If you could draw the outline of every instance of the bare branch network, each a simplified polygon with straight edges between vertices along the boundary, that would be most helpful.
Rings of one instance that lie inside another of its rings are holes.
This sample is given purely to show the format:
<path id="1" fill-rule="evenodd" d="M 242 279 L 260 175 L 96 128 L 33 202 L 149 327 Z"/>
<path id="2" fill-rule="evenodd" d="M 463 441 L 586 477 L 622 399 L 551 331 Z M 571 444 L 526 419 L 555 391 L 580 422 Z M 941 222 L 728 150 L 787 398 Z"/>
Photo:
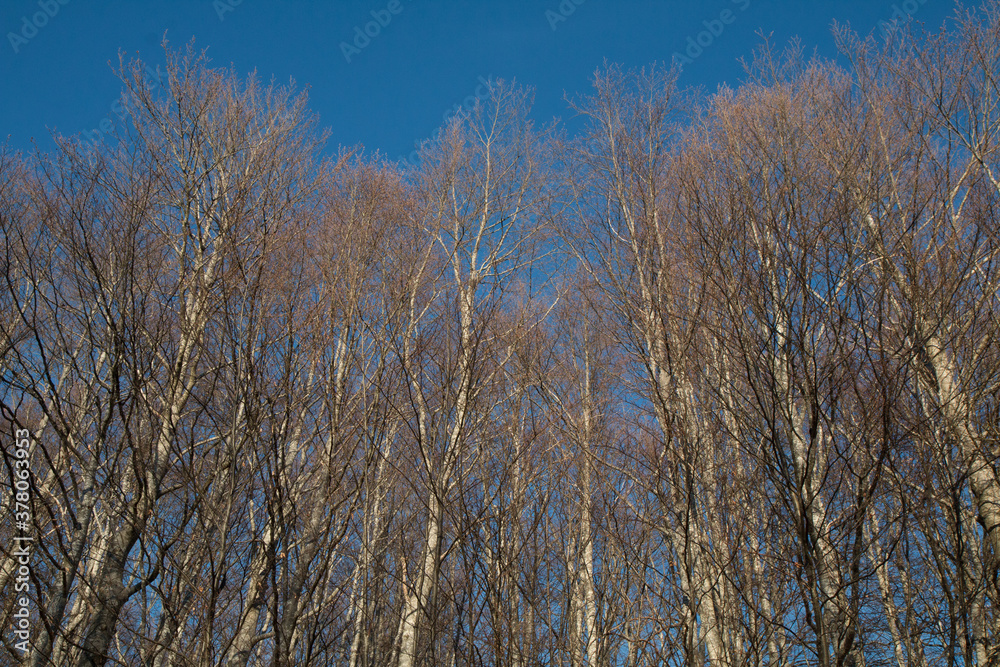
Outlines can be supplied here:
<path id="1" fill-rule="evenodd" d="M 867 39 L 837 28 L 845 66 L 761 48 L 740 87 L 700 99 L 676 87 L 676 71 L 600 69 L 591 93 L 569 101 L 587 123 L 578 137 L 530 123 L 528 90 L 493 81 L 405 166 L 347 151 L 330 160 L 303 94 L 213 68 L 192 48 L 166 52 L 166 75 L 154 83 L 140 62 L 121 62 L 123 122 L 97 146 L 62 138 L 52 154 L 0 153 L 0 407 L 4 453 L 0 562 L 4 665 L 64 666 L 726 666 L 916 667 L 1000 664 L 1000 291 L 1000 4 L 958 11 L 940 32 L 920 33 L 906 24 Z"/>

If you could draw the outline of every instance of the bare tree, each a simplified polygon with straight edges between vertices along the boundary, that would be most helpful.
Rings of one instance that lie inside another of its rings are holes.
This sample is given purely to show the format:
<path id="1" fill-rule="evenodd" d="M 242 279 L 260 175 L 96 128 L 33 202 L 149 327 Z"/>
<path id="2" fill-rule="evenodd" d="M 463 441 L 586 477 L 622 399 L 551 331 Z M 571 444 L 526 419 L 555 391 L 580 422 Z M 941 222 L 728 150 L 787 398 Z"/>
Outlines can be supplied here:
<path id="1" fill-rule="evenodd" d="M 423 147 L 421 166 L 404 169 L 349 149 L 321 160 L 323 139 L 300 94 L 212 68 L 193 48 L 167 54 L 168 84 L 151 88 L 139 62 L 121 63 L 129 127 L 96 149 L 61 138 L 53 155 L 0 153 L 0 311 L 0 424 L 31 431 L 33 665 L 347 665 L 351 667 L 735 665 L 996 665 L 1000 550 L 998 259 L 998 4 L 992 0 L 928 35 L 906 25 L 880 42 L 835 29 L 849 65 L 802 58 L 796 45 L 780 56 L 765 42 L 738 87 L 700 98 L 677 89 L 675 71 L 602 68 L 591 93 L 570 103 L 587 123 L 579 137 L 555 137 L 529 120 L 530 93 L 502 82 Z M 17 559 L 3 542 L 0 618 L 11 620 Z M 0 537 L 18 529 L 4 517 Z"/>

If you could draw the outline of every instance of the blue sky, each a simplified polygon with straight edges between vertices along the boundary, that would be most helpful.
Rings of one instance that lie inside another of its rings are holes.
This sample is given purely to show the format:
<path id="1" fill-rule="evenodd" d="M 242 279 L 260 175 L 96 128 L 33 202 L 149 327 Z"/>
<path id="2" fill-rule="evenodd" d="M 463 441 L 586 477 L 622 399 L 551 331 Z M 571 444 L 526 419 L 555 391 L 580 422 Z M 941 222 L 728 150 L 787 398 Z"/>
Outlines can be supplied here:
<path id="1" fill-rule="evenodd" d="M 562 96 L 588 91 L 591 74 L 606 60 L 631 67 L 670 62 L 675 53 L 697 55 L 685 66 L 680 83 L 713 92 L 720 83 L 738 84 L 743 73 L 738 61 L 760 43 L 759 30 L 781 46 L 797 35 L 807 50 L 834 57 L 831 21 L 847 22 L 864 34 L 896 15 L 907 14 L 935 29 L 954 8 L 947 0 L 704 0 L 535 0 L 505 1 L 381 0 L 287 1 L 241 0 L 106 1 L 94 0 L 2 0 L 0 23 L 4 37 L 0 47 L 0 134 L 12 148 L 30 149 L 33 138 L 43 150 L 51 147 L 50 130 L 69 135 L 98 128 L 103 119 L 117 120 L 111 108 L 122 87 L 108 63 L 117 63 L 118 50 L 141 57 L 154 67 L 164 61 L 159 43 L 164 33 L 175 48 L 194 38 L 197 47 L 206 48 L 215 66 L 234 66 L 241 74 L 256 70 L 261 77 L 310 87 L 310 106 L 331 130 L 331 147 L 360 144 L 394 158 L 409 153 L 420 139 L 430 136 L 450 109 L 474 97 L 481 77 L 514 79 L 535 89 L 534 115 L 538 121 L 570 117 Z"/>

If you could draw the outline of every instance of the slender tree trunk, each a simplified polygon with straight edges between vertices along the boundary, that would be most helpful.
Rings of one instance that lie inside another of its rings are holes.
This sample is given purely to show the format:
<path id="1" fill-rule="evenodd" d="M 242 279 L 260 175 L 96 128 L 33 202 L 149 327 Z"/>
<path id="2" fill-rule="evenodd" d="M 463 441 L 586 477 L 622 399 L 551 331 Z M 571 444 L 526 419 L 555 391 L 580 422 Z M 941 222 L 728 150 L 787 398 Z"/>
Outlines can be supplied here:
<path id="1" fill-rule="evenodd" d="M 413 667 L 417 656 L 419 624 L 429 609 L 437 580 L 440 560 L 440 548 L 443 523 L 443 509 L 435 493 L 430 493 L 426 533 L 426 540 L 415 585 L 405 598 L 399 633 L 400 637 L 400 645 L 398 663 L 398 667 Z"/>

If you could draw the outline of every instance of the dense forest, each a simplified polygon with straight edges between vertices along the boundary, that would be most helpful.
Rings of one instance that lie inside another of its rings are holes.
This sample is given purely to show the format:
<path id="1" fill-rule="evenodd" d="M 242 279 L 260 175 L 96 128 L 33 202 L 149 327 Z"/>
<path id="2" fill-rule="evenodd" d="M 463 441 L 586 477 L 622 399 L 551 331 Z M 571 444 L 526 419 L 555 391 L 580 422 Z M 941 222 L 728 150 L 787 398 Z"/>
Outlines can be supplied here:
<path id="1" fill-rule="evenodd" d="M 940 667 L 1000 665 L 1000 4 L 991 1 L 929 32 L 910 24 L 868 37 L 834 26 L 840 55 L 832 61 L 763 43 L 738 86 L 708 95 L 678 87 L 676 68 L 599 68 L 589 92 L 568 98 L 570 126 L 532 122 L 530 90 L 501 81 L 421 147 L 418 164 L 396 164 L 358 149 L 333 151 L 302 93 L 212 66 L 194 46 L 167 51 L 166 80 L 151 82 L 141 61 L 121 61 L 127 127 L 98 145 L 61 137 L 51 152 L 0 151 L 0 429 L 3 447 L 0 552 L 2 663 L 41 666 L 700 666 Z"/>

